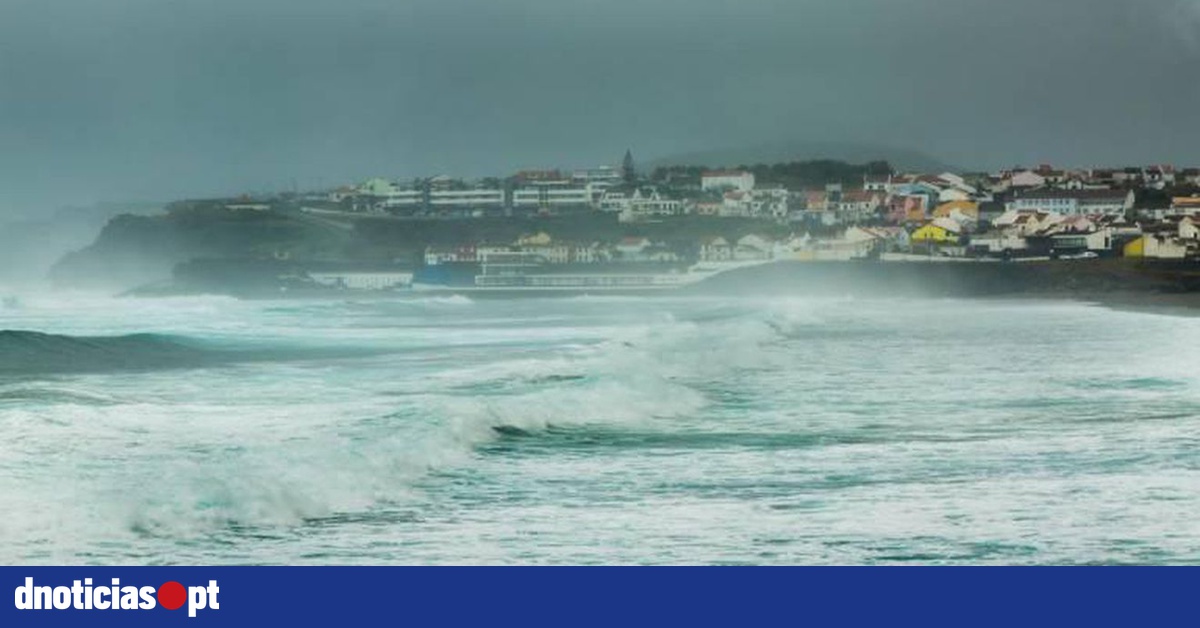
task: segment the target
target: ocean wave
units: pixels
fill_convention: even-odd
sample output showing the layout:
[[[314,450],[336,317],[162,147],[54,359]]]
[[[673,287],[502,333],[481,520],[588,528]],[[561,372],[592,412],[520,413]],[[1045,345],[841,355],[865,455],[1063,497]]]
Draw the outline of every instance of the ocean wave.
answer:
[[[35,376],[53,374],[88,373],[203,368],[238,363],[364,357],[385,354],[387,350],[375,348],[256,346],[225,343],[209,343],[189,337],[164,334],[141,333],[112,336],[73,336],[21,330],[0,330],[0,376]]]
[[[110,406],[122,403],[119,399],[110,395],[95,392],[56,387],[30,386],[0,387],[0,409],[7,405],[22,405],[30,403],[41,404],[67,404],[97,406]]]
[[[522,394],[482,398],[449,397],[436,400],[431,404],[438,413],[450,418],[450,429],[457,439],[473,447],[487,443],[506,432],[539,433],[552,428],[594,425],[646,425],[656,421],[693,415],[706,405],[707,401],[702,393],[683,385],[645,382],[640,384],[627,381],[608,381],[594,384],[556,386]]]
[[[32,331],[0,330],[0,374],[14,375],[119,370],[143,370],[204,365],[216,361],[213,353],[188,344],[181,339],[166,335],[150,334],[134,334],[118,336],[75,336],[51,334]]]
[[[429,305],[440,305],[461,306],[474,304],[474,301],[465,295],[453,294],[455,295],[429,297],[413,299],[412,302]]]
[[[344,413],[340,397],[315,398],[279,411],[235,405],[227,412],[179,416],[173,409],[171,428],[159,427],[135,437],[144,449],[109,481],[113,486],[145,486],[138,478],[152,474],[161,480],[141,493],[113,497],[103,520],[121,524],[112,535],[132,537],[132,544],[173,540],[219,539],[234,543],[259,535],[283,537],[308,534],[309,527],[330,521],[373,520],[401,512],[401,520],[429,507],[426,493],[453,473],[472,473],[479,461],[518,452],[578,447],[645,448],[796,447],[798,443],[770,433],[758,436],[670,436],[677,430],[704,430],[696,421],[715,402],[713,385],[735,371],[763,369],[779,360],[780,332],[771,325],[819,326],[824,306],[793,302],[766,309],[755,304],[700,304],[651,309],[643,316],[622,318],[617,325],[569,331],[569,340],[499,350],[447,349],[458,360],[421,359],[431,370],[386,384],[387,392],[404,391],[404,395],[379,395],[380,406]],[[140,335],[106,339],[28,336],[23,341],[59,342],[74,352],[91,343],[151,352],[180,350],[202,362],[231,359],[211,342],[190,337]],[[364,307],[403,311],[413,304],[382,300]],[[450,296],[426,300],[433,308],[470,303]],[[128,411],[161,417],[162,409],[128,406]],[[520,337],[541,339],[544,330],[531,325]],[[155,438],[170,433],[171,448],[160,446]],[[443,337],[459,339],[462,332],[455,330]],[[363,383],[362,391],[383,391]]]
[[[709,403],[705,393],[659,374],[656,356],[619,344],[599,352],[537,360],[520,359],[493,366],[498,372],[465,368],[456,377],[423,379],[426,390],[401,396],[391,413],[366,416],[335,427],[295,430],[295,436],[265,450],[261,443],[189,452],[195,459],[191,465],[176,460],[166,465],[171,492],[138,497],[123,516],[127,531],[141,537],[194,538],[213,535],[294,534],[321,521],[382,516],[421,507],[421,489],[432,477],[470,467],[479,455],[494,454],[493,446],[515,435],[527,435],[535,442],[557,430],[652,431],[663,422],[695,416]],[[228,459],[224,465],[209,464],[213,457]],[[509,381],[509,387],[494,386],[495,381]]]

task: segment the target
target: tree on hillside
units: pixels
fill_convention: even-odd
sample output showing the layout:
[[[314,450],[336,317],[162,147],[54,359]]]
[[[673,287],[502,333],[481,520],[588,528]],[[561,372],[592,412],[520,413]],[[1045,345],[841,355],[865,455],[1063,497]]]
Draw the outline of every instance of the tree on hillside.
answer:
[[[624,179],[627,184],[633,184],[636,180],[636,172],[635,165],[631,150],[627,149],[622,164],[622,174]]]

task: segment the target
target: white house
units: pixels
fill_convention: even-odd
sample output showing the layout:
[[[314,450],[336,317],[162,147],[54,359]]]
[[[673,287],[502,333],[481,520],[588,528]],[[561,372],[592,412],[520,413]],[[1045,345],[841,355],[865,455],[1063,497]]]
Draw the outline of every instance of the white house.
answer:
[[[727,261],[732,259],[733,255],[733,249],[725,239],[721,237],[714,237],[701,242],[699,253],[700,259],[704,261]]]
[[[1013,174],[1010,180],[1010,187],[1015,188],[1038,188],[1046,185],[1046,178],[1032,171],[1022,171]]]
[[[1155,165],[1148,167],[1145,171],[1145,184],[1156,189],[1162,189],[1175,183],[1176,177],[1174,167],[1169,165]]]
[[[892,180],[892,175],[890,174],[868,174],[864,175],[864,180],[863,189],[867,191],[875,191],[886,192],[890,191]]]
[[[1126,247],[1125,252],[1126,256],[1131,256],[1162,259],[1185,259],[1189,254],[1190,244],[1195,244],[1179,237],[1178,225],[1161,224],[1146,228],[1143,236]]]
[[[377,210],[418,206],[424,202],[424,193],[420,190],[401,187],[392,182],[382,178],[373,178],[362,183],[354,190],[357,195],[374,199],[368,205]]]
[[[373,178],[364,182],[357,187],[356,192],[361,195],[383,197],[387,196],[397,189],[397,186],[390,181],[382,178]]]
[[[942,204],[950,202],[963,202],[970,201],[972,198],[971,194],[963,190],[956,188],[947,188],[940,191],[938,195],[939,204]]]
[[[874,250],[885,246],[891,243],[900,244],[898,235],[903,233],[904,245],[907,246],[907,233],[904,229],[872,228],[855,226],[848,229],[844,232],[842,239],[855,249],[854,258],[866,257]]]
[[[1184,216],[1179,223],[1179,238],[1186,240],[1200,240],[1200,216]]]
[[[637,189],[631,196],[622,195],[612,197],[613,206],[620,206],[620,212],[619,221],[624,222],[634,222],[654,217],[673,216],[682,215],[686,209],[682,201],[663,197],[656,189]]]
[[[991,231],[986,233],[971,236],[969,242],[970,248],[995,253],[1001,253],[1005,251],[1019,251],[1029,247],[1025,237],[1017,233],[1009,231]]]
[[[734,248],[734,258],[738,260],[766,260],[771,258],[774,250],[774,245],[769,241],[757,235],[751,234],[743,237],[737,241],[737,245]]]
[[[645,250],[651,246],[651,242],[647,239],[643,237],[625,237],[614,248],[622,258],[628,260],[634,260],[639,259]]]
[[[703,191],[717,191],[730,189],[745,192],[753,190],[755,186],[755,178],[753,173],[744,171],[710,171],[702,174],[701,187]]]
[[[1095,252],[1110,250],[1112,242],[1111,234],[1107,229],[1089,232],[1062,233],[1051,236],[1052,248],[1061,253],[1065,251],[1091,251]]]
[[[424,256],[424,263],[428,266],[433,266],[445,263],[462,262],[474,262],[478,259],[475,247],[467,245],[458,247],[435,247],[431,246],[426,248]]]
[[[883,193],[869,190],[852,190],[843,193],[837,203],[838,218],[842,222],[854,222],[869,219],[874,217],[883,204],[885,196]]]
[[[993,226],[998,230],[1024,237],[1035,235],[1065,220],[1064,216],[1055,212],[1023,211],[1009,210],[993,221]]]

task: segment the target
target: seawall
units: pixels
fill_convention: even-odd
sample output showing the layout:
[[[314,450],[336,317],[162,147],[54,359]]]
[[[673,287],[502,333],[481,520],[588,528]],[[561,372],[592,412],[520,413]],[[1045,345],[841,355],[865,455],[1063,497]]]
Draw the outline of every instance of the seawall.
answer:
[[[828,296],[1035,297],[1056,298],[1103,299],[1119,295],[1194,295],[1200,298],[1200,263],[1132,260],[1128,259],[979,263],[927,263],[860,261],[838,262],[781,262],[734,271],[715,277],[694,288],[696,292],[710,294],[787,294]]]

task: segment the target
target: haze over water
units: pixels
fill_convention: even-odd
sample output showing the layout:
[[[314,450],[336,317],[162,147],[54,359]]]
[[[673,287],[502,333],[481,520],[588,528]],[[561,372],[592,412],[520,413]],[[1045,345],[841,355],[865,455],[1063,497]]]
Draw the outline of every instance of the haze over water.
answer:
[[[1200,357],[1177,349],[1200,341],[1200,319],[1122,312],[1076,303],[711,297],[473,300],[457,297],[386,301],[244,302],[221,298],[63,300],[31,297],[0,310],[0,328],[51,334],[0,332],[0,494],[5,496],[0,562],[21,564],[296,563],[1186,563],[1200,558],[1200,526],[1189,515],[1200,503]]]

